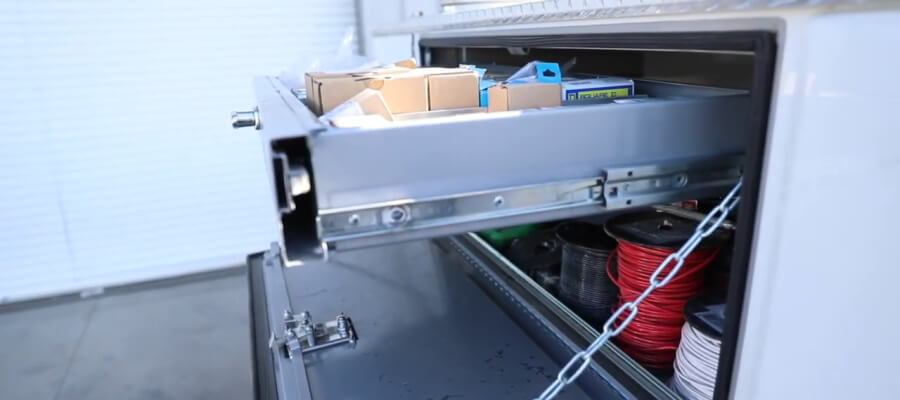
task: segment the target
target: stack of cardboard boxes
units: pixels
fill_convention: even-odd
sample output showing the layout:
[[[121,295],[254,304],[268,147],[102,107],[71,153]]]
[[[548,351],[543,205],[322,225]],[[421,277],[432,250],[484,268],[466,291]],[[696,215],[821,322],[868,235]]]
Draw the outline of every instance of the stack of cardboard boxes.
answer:
[[[633,81],[622,78],[604,78],[575,81],[562,79],[557,63],[531,62],[506,81],[497,83],[482,78],[485,70],[471,66],[462,66],[458,68],[418,68],[412,59],[390,66],[366,71],[342,73],[306,73],[307,99],[314,112],[335,126],[368,125],[393,121],[396,114],[484,107],[490,112],[561,106],[564,102],[594,97],[616,97],[633,95]]]
[[[402,66],[395,66],[368,71],[349,73],[308,73],[306,77],[307,97],[314,112],[321,115],[327,115],[349,100],[361,94],[366,96],[355,101],[363,100],[365,111],[376,110],[389,121],[392,114],[420,112],[438,110],[479,107],[478,91],[479,79],[475,71],[463,68],[418,68]],[[374,103],[383,101],[383,106]]]

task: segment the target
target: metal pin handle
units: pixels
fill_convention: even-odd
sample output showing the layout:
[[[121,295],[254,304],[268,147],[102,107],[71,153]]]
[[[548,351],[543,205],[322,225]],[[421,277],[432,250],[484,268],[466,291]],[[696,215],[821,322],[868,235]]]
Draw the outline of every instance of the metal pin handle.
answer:
[[[253,127],[256,129],[260,129],[260,124],[258,108],[251,111],[236,111],[231,114],[232,127],[236,129],[246,127]]]

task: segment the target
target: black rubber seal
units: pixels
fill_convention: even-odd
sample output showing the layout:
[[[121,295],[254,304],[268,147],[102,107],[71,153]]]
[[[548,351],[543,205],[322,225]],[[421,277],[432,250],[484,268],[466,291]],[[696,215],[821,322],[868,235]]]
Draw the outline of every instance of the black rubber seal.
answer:
[[[752,106],[749,123],[751,127],[746,146],[741,201],[738,208],[737,229],[735,233],[735,246],[732,255],[731,275],[726,300],[725,321],[714,395],[714,400],[727,400],[731,391],[737,349],[746,294],[749,266],[755,231],[764,156],[766,147],[772,89],[777,53],[775,34],[766,32],[760,32],[750,36],[753,50],[755,54],[753,83],[751,87]]]
[[[442,48],[473,47],[491,48],[504,47],[549,48],[617,49],[646,50],[663,49],[721,51],[740,51],[755,52],[760,32],[750,31],[737,31],[733,32],[694,32],[583,34],[555,35],[551,36],[541,35],[467,37],[451,38],[428,38],[419,40],[422,48],[434,47]]]

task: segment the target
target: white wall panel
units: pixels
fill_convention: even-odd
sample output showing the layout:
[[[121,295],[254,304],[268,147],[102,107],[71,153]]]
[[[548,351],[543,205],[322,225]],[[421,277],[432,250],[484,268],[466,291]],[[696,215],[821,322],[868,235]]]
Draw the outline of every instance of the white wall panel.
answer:
[[[0,144],[0,302],[193,272],[239,263],[247,253],[263,249],[275,236],[275,217],[258,141],[252,130],[233,131],[228,124],[230,111],[250,108],[255,103],[250,82],[253,75],[276,74],[301,58],[334,55],[347,29],[356,23],[354,0],[286,1],[56,1],[3,2],[0,6],[0,89],[0,109],[8,113]]]

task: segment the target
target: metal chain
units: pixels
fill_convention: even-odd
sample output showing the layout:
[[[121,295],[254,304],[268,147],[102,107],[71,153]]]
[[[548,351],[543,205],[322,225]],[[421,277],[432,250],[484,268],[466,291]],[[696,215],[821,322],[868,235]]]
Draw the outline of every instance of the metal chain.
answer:
[[[606,321],[603,325],[601,334],[589,347],[575,354],[567,364],[561,369],[556,378],[541,394],[536,400],[551,400],[568,385],[575,381],[590,364],[595,353],[612,338],[618,335],[632,322],[639,312],[638,306],[655,290],[668,284],[676,275],[682,267],[687,257],[691,254],[704,238],[708,237],[720,227],[727,216],[739,202],[740,198],[738,194],[742,184],[742,177],[729,193],[698,225],[694,233],[678,251],[669,255],[657,268],[649,279],[649,286],[633,301],[622,304]],[[613,323],[627,311],[629,311],[623,322],[613,329]],[[665,268],[674,262],[674,266],[665,277],[659,279]],[[570,373],[572,369],[578,367],[574,371]]]

